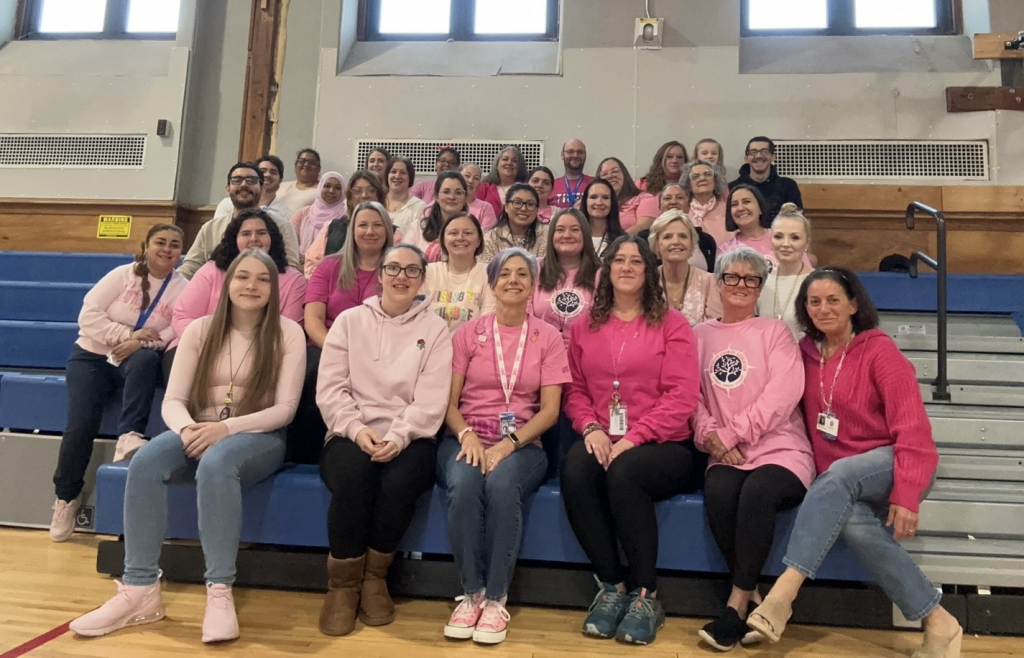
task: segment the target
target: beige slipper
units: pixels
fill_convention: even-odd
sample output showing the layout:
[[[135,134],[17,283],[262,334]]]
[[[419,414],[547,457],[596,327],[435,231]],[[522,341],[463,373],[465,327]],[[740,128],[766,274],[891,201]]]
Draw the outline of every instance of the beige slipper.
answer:
[[[912,658],[960,658],[963,632],[961,627],[953,638],[943,638],[937,637],[932,634],[925,633],[923,644],[913,653]]]
[[[770,595],[748,616],[747,624],[750,628],[760,633],[772,643],[777,643],[781,638],[792,612],[791,607],[775,602]]]

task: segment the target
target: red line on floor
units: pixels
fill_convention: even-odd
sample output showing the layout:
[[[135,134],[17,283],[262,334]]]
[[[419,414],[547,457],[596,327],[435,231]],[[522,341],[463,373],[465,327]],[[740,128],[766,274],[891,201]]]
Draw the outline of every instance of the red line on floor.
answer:
[[[0,658],[17,658],[27,653],[36,649],[68,632],[70,623],[69,621],[31,640],[0,655]]]

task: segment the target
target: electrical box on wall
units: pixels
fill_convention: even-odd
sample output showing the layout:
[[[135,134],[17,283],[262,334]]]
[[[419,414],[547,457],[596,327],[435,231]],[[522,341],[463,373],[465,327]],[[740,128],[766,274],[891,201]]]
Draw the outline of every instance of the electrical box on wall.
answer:
[[[640,49],[661,49],[663,36],[664,24],[664,19],[660,18],[636,18],[634,47]]]

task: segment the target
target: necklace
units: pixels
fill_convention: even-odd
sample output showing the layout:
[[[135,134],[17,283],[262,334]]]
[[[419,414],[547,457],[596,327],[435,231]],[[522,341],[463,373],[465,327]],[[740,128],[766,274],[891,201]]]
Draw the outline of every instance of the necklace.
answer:
[[[795,281],[783,306],[779,307],[779,297],[780,279],[779,268],[776,269],[776,284],[774,294],[774,307],[776,318],[781,321],[786,310],[790,307],[794,294],[800,283],[799,278],[803,273],[805,265],[801,261],[801,266]]]
[[[234,367],[233,358],[232,342],[229,335],[229,369],[230,375],[228,388],[223,402],[224,408],[220,415],[220,420],[225,420],[231,416],[231,406],[234,402],[233,395],[233,381],[244,363],[255,341],[255,336],[251,341],[237,368]]]
[[[679,299],[678,303],[676,303],[672,300],[664,271],[664,266],[662,267],[661,274],[662,284],[665,291],[666,300],[671,308],[682,311],[692,272],[692,267],[687,264],[687,272]]]

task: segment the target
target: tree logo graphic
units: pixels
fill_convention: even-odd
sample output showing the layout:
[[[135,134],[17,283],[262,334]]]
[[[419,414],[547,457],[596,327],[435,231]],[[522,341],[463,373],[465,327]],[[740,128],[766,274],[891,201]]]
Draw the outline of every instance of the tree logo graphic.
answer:
[[[708,371],[714,385],[725,390],[731,390],[740,386],[746,377],[748,369],[747,359],[743,353],[732,349],[727,349],[715,355],[712,359]]]
[[[551,296],[551,305],[553,309],[557,314],[566,318],[573,318],[581,313],[584,305],[581,296],[575,290],[570,289],[558,291]]]

